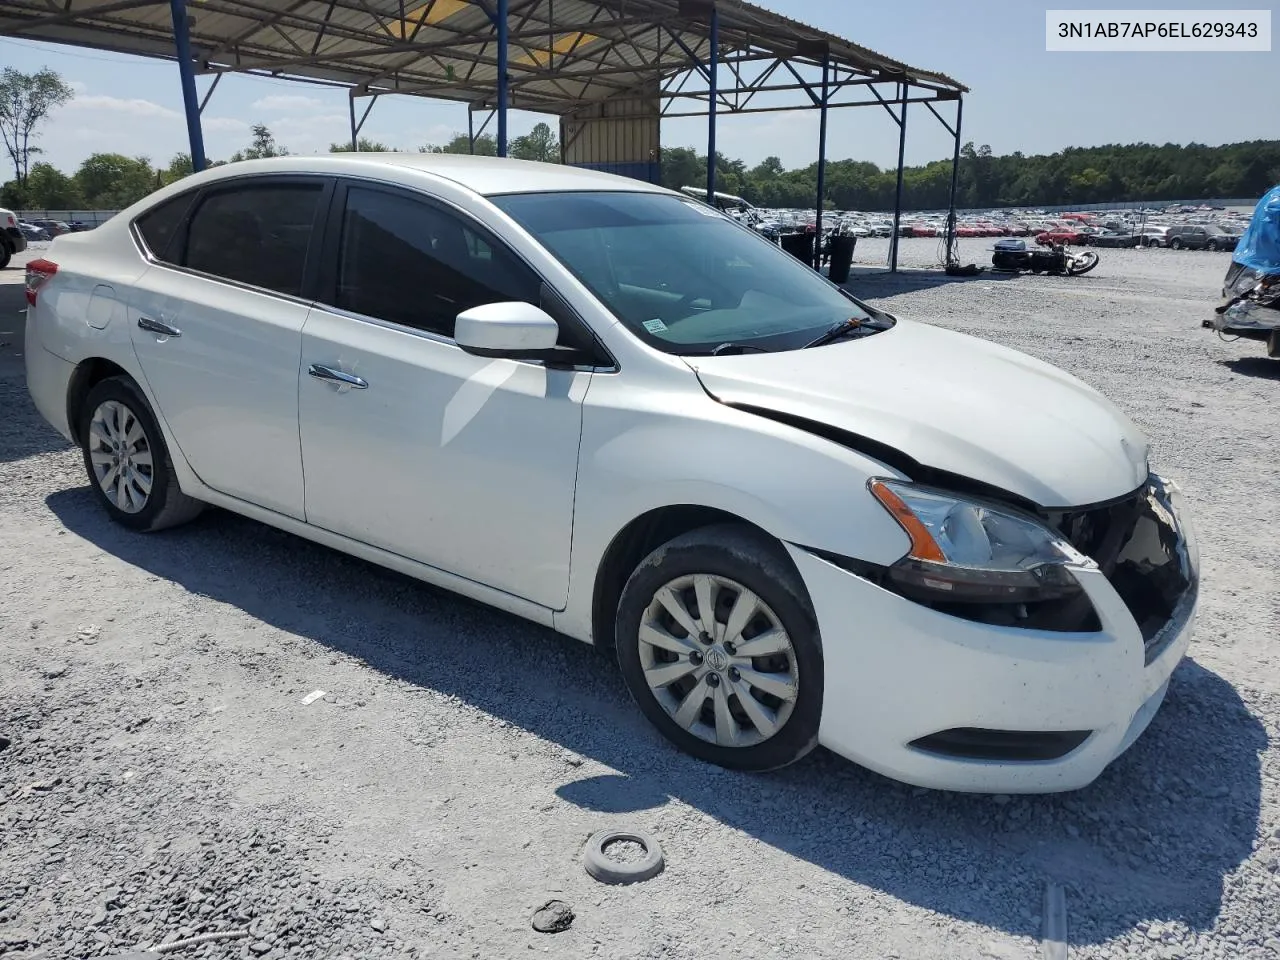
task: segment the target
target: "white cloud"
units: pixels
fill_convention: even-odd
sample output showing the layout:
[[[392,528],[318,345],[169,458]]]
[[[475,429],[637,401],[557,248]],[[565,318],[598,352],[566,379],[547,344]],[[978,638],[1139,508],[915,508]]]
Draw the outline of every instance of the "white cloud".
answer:
[[[201,124],[203,130],[218,131],[227,131],[238,132],[247,130],[249,125],[245,121],[229,117],[212,117],[210,118],[202,118]]]
[[[148,100],[139,98],[126,99],[103,95],[78,96],[67,105],[67,109],[98,111],[107,111],[141,117],[153,117],[169,119],[182,118],[179,112]]]
[[[253,102],[250,107],[259,110],[286,111],[317,109],[323,105],[319,99],[303,95],[285,94],[265,96]]]

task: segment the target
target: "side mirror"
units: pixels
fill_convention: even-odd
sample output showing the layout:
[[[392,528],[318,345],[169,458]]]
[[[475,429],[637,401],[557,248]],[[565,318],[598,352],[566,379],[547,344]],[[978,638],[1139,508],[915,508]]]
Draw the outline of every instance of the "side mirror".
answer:
[[[460,313],[456,319],[454,338],[459,347],[476,356],[515,359],[549,360],[558,353],[556,344],[559,337],[558,323],[540,307],[524,302],[501,302],[479,306]]]

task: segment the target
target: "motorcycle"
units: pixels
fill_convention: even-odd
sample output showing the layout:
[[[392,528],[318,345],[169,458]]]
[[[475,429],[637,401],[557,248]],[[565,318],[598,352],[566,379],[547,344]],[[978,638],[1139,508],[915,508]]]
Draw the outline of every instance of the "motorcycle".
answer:
[[[1042,273],[1059,276],[1078,276],[1087,273],[1096,267],[1100,259],[1096,253],[1089,251],[1074,252],[1067,249],[1064,245],[1056,243],[1044,250],[1029,250],[1024,240],[998,240],[993,248],[992,266],[994,270],[1019,273],[1028,271],[1037,274]]]

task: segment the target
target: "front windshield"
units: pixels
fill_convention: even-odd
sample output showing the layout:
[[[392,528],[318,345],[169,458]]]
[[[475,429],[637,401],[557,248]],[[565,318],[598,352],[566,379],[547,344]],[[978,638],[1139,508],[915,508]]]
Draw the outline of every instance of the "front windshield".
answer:
[[[649,193],[592,192],[506,195],[491,200],[531,233],[576,276],[635,334],[663,351],[683,355],[704,354],[733,347],[754,352],[798,349],[849,318],[869,319],[870,311],[775,245],[703,204],[679,197]]]

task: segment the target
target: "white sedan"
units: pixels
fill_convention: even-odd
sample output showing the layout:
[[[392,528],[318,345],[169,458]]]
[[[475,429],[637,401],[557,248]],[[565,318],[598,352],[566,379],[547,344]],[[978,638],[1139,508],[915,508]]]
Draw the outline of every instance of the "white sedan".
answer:
[[[1191,638],[1199,559],[1174,485],[1149,471],[1145,439],[1109,401],[1062,371],[1005,348],[871,309],[748,229],[694,199],[639,182],[569,167],[455,156],[350,154],[233,163],[158,190],[93,232],[61,236],[28,268],[27,383],[41,415],[82,449],[91,487],[109,515],[145,532],[187,521],[210,503],[450,589],[615,651],[623,678],[644,714],[680,749],[728,768],[763,770],[793,762],[818,744],[894,778],[931,787],[981,791],[1058,791],[1087,785],[1147,727]]]

